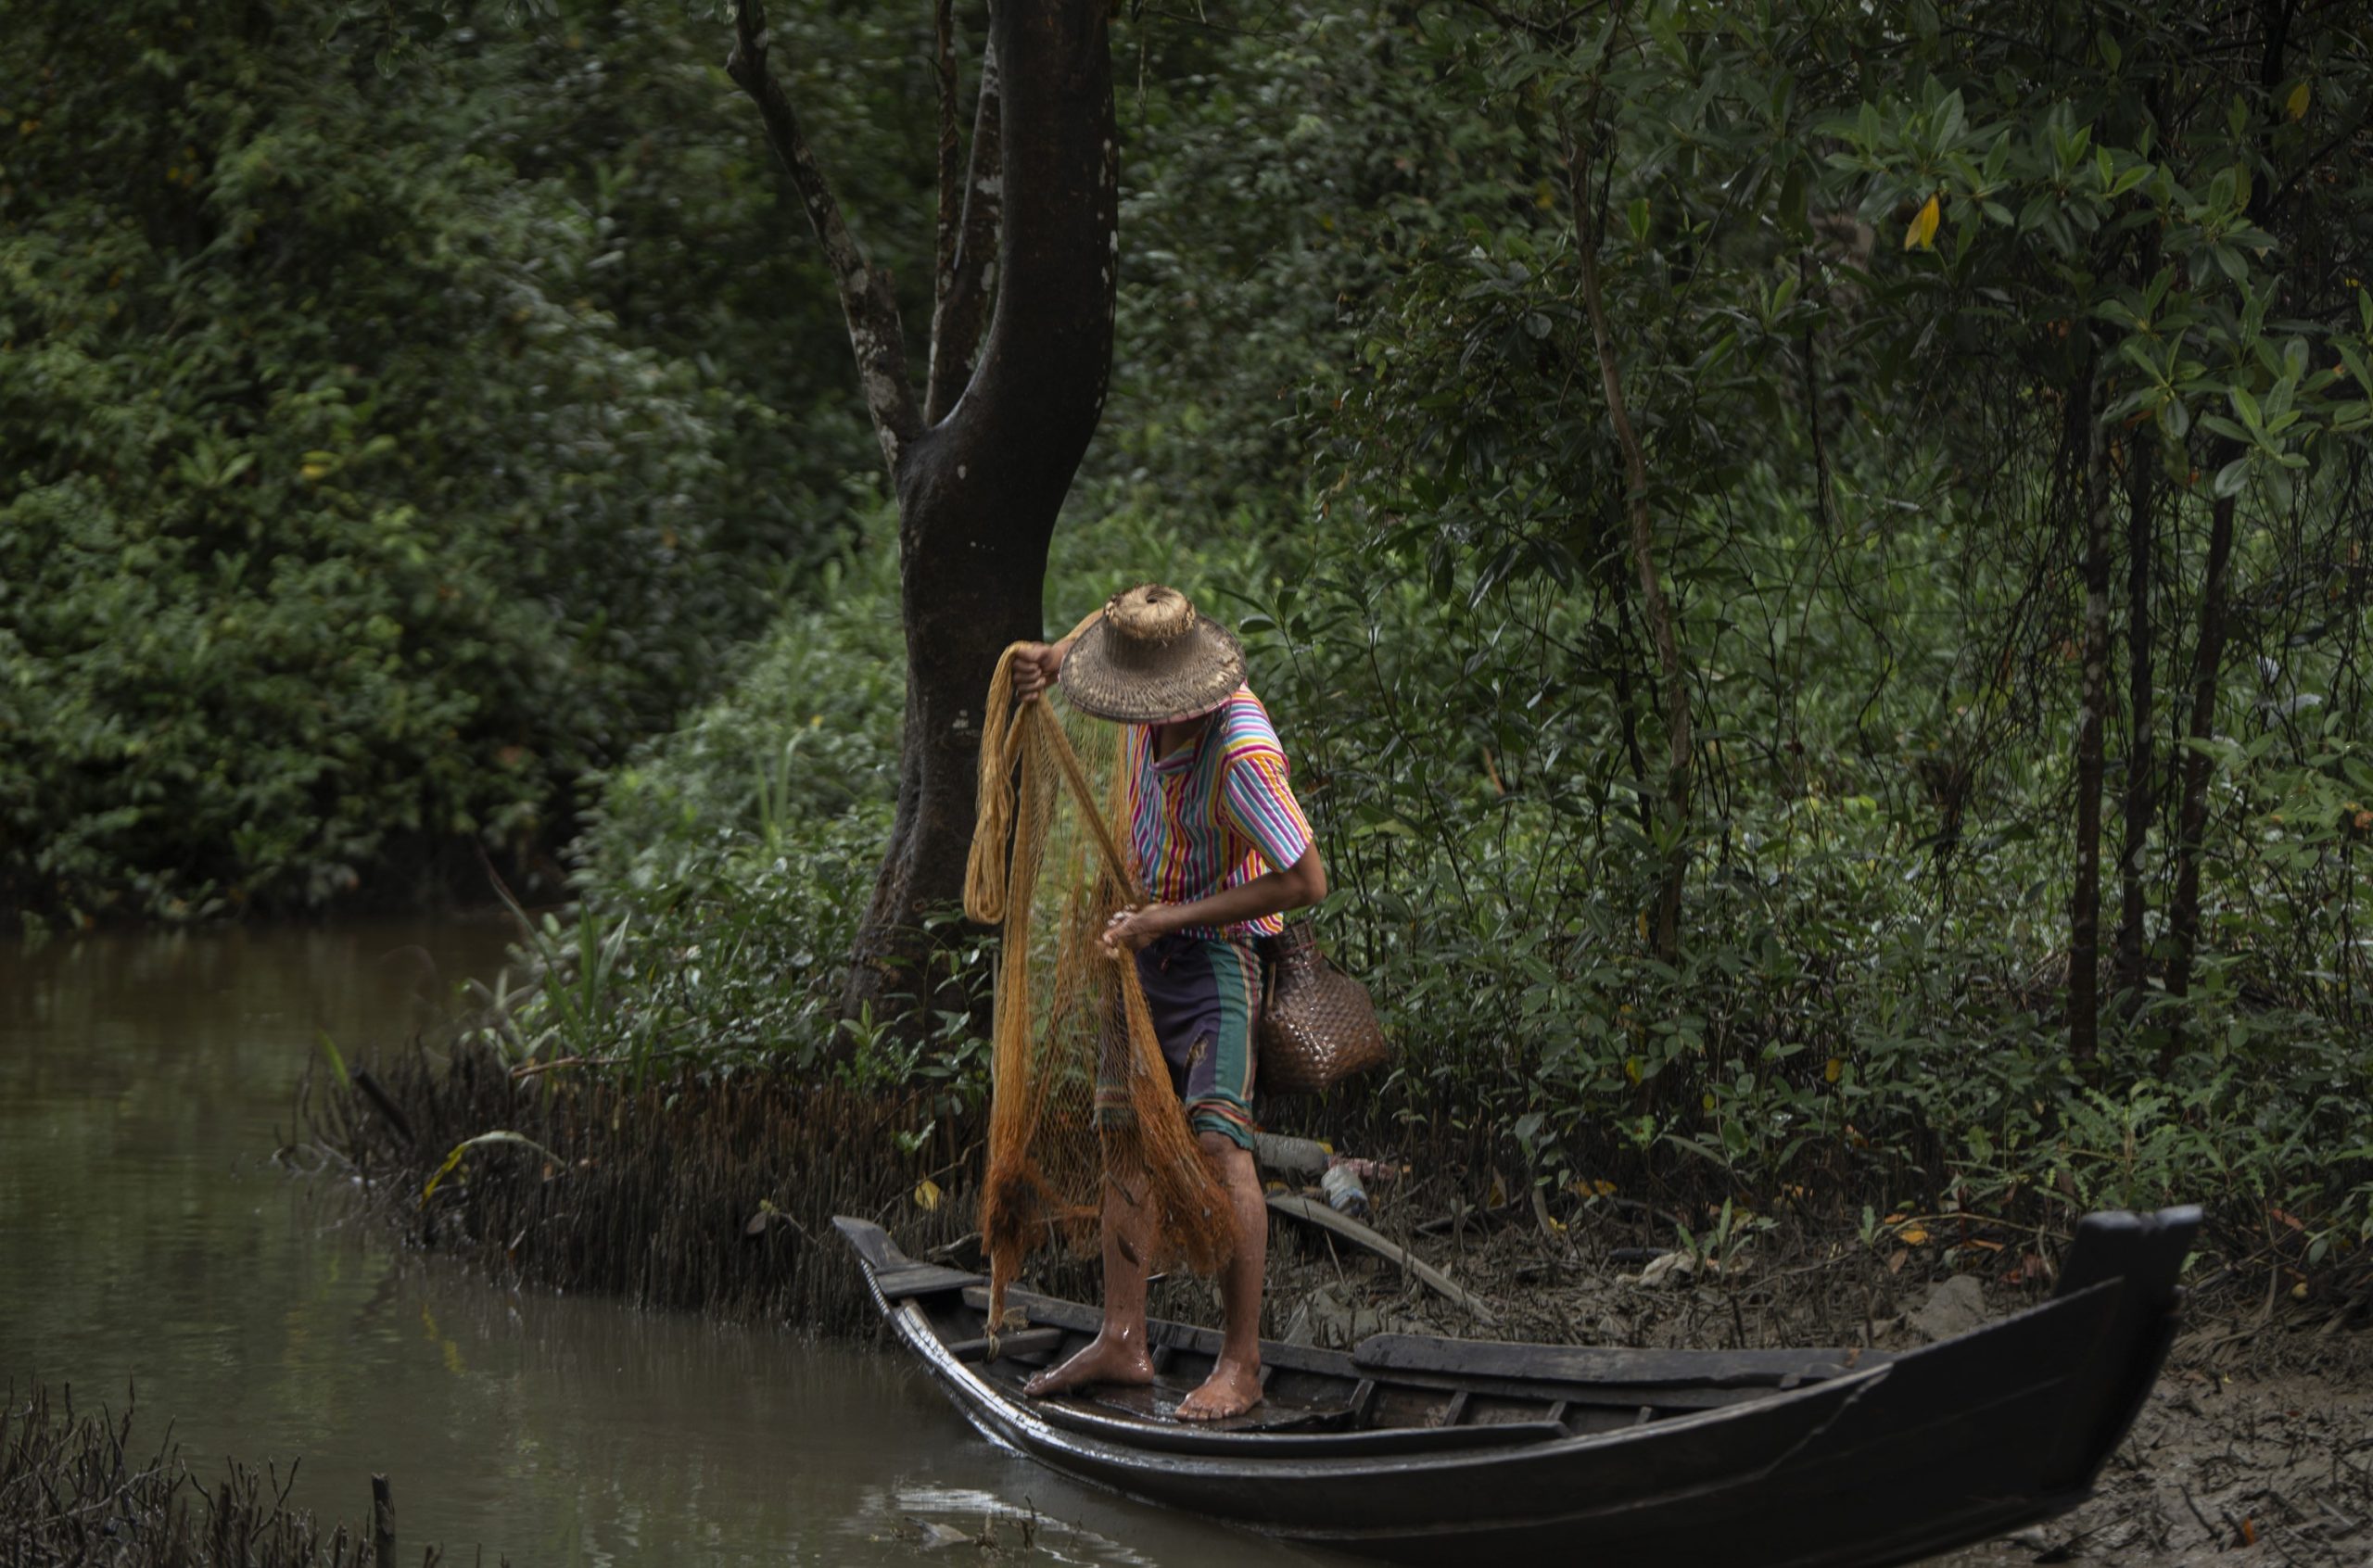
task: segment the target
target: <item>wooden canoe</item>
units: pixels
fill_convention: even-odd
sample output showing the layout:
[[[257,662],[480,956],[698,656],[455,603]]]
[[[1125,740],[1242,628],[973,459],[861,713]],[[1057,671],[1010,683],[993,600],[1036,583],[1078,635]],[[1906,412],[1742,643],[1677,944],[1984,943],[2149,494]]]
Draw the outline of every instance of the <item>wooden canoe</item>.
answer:
[[[1216,1333],[1159,1321],[1150,1325],[1157,1384],[1031,1400],[1022,1383],[1094,1335],[1098,1309],[1015,1290],[1009,1299],[1030,1324],[987,1339],[983,1278],[908,1259],[875,1224],[837,1220],[890,1326],[987,1437],[1085,1483],[1272,1536],[1411,1563],[1524,1561],[1575,1564],[1669,1562],[1713,1568],[1881,1568],[1983,1539],[2060,1512],[2084,1498],[2148,1394],[2171,1340],[2181,1296],[2176,1280],[2201,1217],[2189,1207],[2152,1214],[2100,1213],[2083,1220],[2052,1299],[1920,1350],[1657,1351],[1464,1341],[1387,1333],[1343,1352],[1263,1342],[1265,1402],[1244,1417],[1207,1426],[1169,1414],[1211,1369]]]

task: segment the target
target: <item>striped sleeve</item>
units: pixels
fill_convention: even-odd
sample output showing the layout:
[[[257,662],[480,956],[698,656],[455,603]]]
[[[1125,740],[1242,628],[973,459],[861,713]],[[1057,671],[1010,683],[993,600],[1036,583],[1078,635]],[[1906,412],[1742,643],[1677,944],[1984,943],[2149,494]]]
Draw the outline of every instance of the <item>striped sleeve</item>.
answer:
[[[1273,869],[1284,870],[1298,863],[1314,843],[1311,827],[1289,785],[1288,759],[1256,699],[1238,711],[1243,722],[1230,726],[1219,791],[1221,808],[1237,832],[1250,842]]]

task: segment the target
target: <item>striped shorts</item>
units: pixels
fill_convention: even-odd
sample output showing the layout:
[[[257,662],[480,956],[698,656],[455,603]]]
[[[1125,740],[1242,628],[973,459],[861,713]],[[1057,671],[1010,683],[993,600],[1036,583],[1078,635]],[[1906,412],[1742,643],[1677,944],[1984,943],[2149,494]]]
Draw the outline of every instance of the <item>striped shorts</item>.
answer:
[[[1254,1129],[1250,1101],[1254,1073],[1253,1030],[1260,1002],[1261,968],[1250,946],[1243,942],[1174,933],[1158,939],[1136,954],[1138,973],[1159,1043],[1192,1129],[1198,1132],[1213,1132],[1250,1150]],[[1095,1117],[1099,1128],[1125,1125],[1130,1107],[1125,1087],[1126,1058],[1114,1049],[1125,1037],[1115,1031],[1100,1063]]]

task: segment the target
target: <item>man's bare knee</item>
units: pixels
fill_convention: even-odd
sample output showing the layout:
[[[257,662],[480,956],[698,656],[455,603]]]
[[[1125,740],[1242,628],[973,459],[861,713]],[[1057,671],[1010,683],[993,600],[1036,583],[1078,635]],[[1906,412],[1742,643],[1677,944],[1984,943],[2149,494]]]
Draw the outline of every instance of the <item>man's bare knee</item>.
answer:
[[[1204,1130],[1198,1132],[1198,1142],[1205,1160],[1216,1176],[1224,1182],[1252,1180],[1256,1173],[1251,1153],[1225,1134],[1215,1131]]]

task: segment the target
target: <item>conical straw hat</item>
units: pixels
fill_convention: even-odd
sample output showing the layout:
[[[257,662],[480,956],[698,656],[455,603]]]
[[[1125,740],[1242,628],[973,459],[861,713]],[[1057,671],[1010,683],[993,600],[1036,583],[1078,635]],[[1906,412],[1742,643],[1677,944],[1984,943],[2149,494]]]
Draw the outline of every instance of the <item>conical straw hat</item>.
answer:
[[[1143,724],[1174,722],[1205,714],[1220,705],[1245,682],[1245,660],[1234,635],[1218,623],[1199,613],[1185,595],[1166,586],[1148,583],[1129,589],[1109,601],[1103,614],[1082,634],[1061,664],[1059,684],[1073,706],[1085,713],[1112,721]]]

